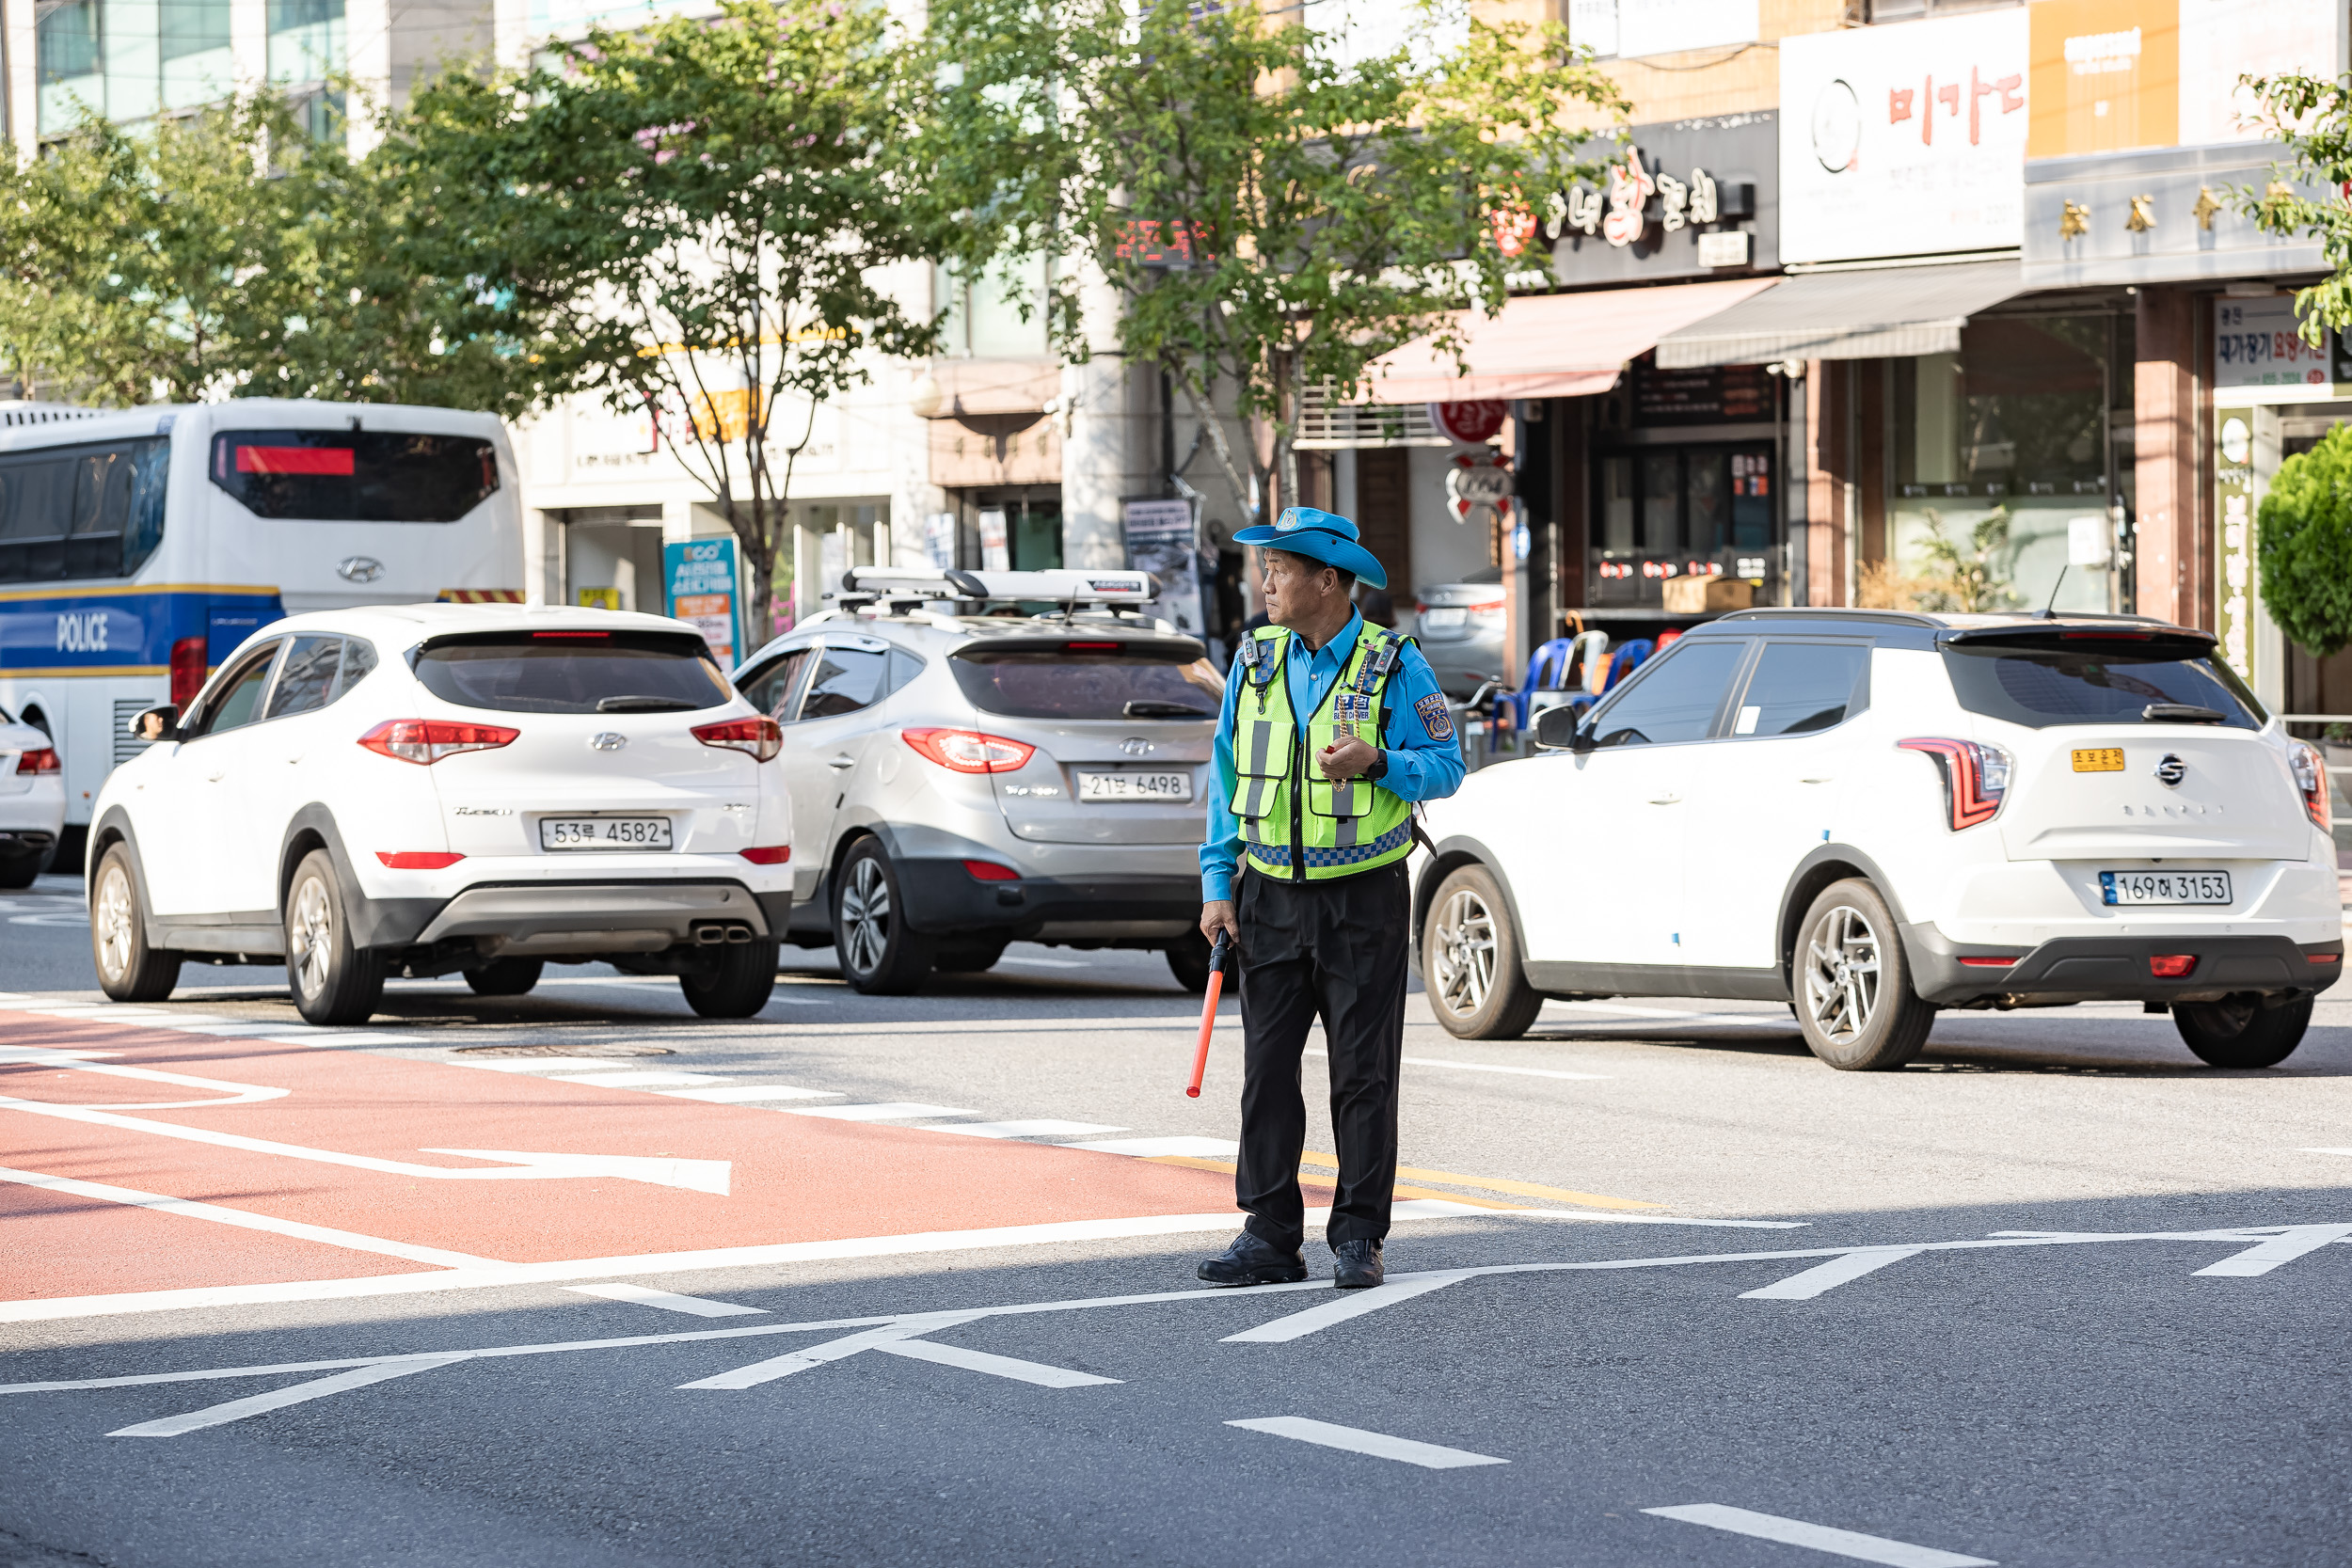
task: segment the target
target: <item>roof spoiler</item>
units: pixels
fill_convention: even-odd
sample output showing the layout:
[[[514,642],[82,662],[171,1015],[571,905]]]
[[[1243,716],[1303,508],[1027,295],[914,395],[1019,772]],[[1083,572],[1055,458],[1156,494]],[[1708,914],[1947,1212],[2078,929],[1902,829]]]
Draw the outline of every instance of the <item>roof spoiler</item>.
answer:
[[[2044,646],[2056,643],[2139,643],[2193,644],[2208,651],[2217,643],[2217,635],[2210,630],[2153,620],[2126,620],[2120,618],[2096,623],[2055,621],[1956,629],[1946,632],[1936,640],[1947,644],[1982,644],[2017,643]]]
[[[969,600],[986,602],[1048,601],[1073,608],[1084,605],[1140,607],[1157,598],[1158,583],[1151,573],[1132,570],[969,571],[958,569],[865,566],[844,571],[840,591],[825,596],[839,602],[887,600]]]

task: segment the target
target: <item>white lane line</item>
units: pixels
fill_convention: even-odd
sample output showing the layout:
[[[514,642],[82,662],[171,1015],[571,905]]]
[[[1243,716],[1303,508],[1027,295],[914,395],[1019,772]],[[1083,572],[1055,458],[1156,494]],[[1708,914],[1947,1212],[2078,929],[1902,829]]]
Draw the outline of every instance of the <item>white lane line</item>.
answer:
[[[919,1130],[989,1138],[1017,1138],[1053,1136],[1074,1136],[1124,1131],[1115,1126],[1049,1118],[996,1122],[945,1124],[925,1127]]]
[[[1857,1249],[1758,1290],[1741,1292],[1740,1299],[1767,1300],[1811,1300],[1832,1290],[1926,1250],[1919,1246],[1885,1246]]]
[[[970,1116],[977,1113],[963,1109],[912,1102],[884,1102],[879,1103],[814,1107],[784,1106],[773,1107],[782,1114],[862,1122],[931,1117]]]
[[[1475,1276],[1472,1270],[1454,1270],[1400,1275],[1372,1289],[1346,1292],[1336,1300],[1279,1318],[1244,1332],[1227,1336],[1222,1343],[1286,1343],[1388,1307]]]
[[[460,1056],[447,1060],[442,1064],[506,1073],[537,1075],[613,1071],[611,1059],[533,1057],[516,1059],[477,1060]]]
[[[1994,1560],[1724,1505],[1704,1503],[1643,1510],[1646,1513],[1897,1568],[1995,1568]]]
[[[773,1084],[731,1084],[710,1088],[675,1089],[660,1091],[674,1098],[717,1103],[739,1103],[768,1101],[834,1099],[845,1098],[841,1091],[823,1091]]]
[[[745,1315],[765,1315],[766,1309],[676,1293],[626,1282],[562,1287],[570,1292],[621,1301],[704,1318],[716,1318]]]
[[[1577,1081],[1609,1081],[1609,1075],[1466,1062],[1449,1059],[1406,1056],[1399,1058],[1404,1064],[1436,1069]],[[1327,1057],[1327,1051],[1322,1048],[1308,1048],[1303,1054]]]
[[[2352,1235],[2352,1224],[2297,1226],[2287,1228],[2284,1233],[2195,1272],[2200,1276],[2250,1277],[2264,1275],[2312,1251]]]
[[[369,1236],[211,1204],[104,1184],[0,1167],[0,1182],[7,1182],[299,1239],[339,1247],[453,1268],[498,1267],[501,1260]]]
[[[719,1075],[677,1070],[609,1070],[569,1077],[564,1082],[608,1087],[648,1088],[656,1086],[713,1085],[724,1082]]]
[[[1058,1388],[1117,1385],[1122,1381],[919,1338],[881,1341],[869,1347],[878,1352],[958,1368],[1042,1386]]]
[[[1287,1416],[1227,1421],[1227,1425],[1331,1448],[1406,1463],[1432,1469],[1446,1469],[1508,1464],[1504,1459],[1302,1418]]]
[[[1167,1136],[1162,1137],[1089,1142],[1066,1147],[1113,1154],[1141,1157],[1177,1156],[1231,1159],[1238,1155],[1238,1141],[1200,1136]]]
[[[294,1032],[282,1028],[277,1032],[262,1037],[269,1042],[321,1048],[341,1048],[379,1045],[421,1046],[435,1043],[425,1037],[369,1031],[335,1031]]]
[[[983,1310],[919,1314],[774,1357],[768,1358],[714,1376],[677,1386],[680,1390],[742,1391],[897,1340],[931,1333],[990,1315]]]
[[[106,1434],[118,1437],[171,1437],[243,1419],[316,1399],[430,1370],[471,1357],[464,1353],[408,1357],[358,1368],[316,1380],[180,1415],[129,1426]]]

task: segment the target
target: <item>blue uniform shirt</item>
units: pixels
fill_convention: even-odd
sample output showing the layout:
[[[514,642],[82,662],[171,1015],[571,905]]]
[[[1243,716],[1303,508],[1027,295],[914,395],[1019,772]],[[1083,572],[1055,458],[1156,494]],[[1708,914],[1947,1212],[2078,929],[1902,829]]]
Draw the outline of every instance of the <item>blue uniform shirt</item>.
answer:
[[[1441,689],[1419,647],[1407,642],[1387,686],[1383,739],[1387,771],[1375,783],[1406,801],[1444,799],[1457,790],[1466,769]],[[1233,746],[1237,699],[1248,683],[1246,668],[1236,659],[1229,675],[1216,738],[1216,779],[1208,803],[1206,836],[1200,852],[1204,902],[1231,900],[1243,846],[1239,826],[1229,807],[1236,779]],[[1284,677],[1302,743],[1309,717],[1317,712],[1352,656],[1364,622],[1358,611],[1328,643],[1311,653],[1295,634],[1290,636]]]

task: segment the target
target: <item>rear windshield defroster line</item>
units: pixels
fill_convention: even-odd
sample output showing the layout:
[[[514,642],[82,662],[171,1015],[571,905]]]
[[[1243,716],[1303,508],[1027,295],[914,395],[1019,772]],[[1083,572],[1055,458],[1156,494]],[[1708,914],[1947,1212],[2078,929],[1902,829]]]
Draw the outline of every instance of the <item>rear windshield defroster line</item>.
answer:
[[[2259,730],[2267,719],[2257,700],[2229,666],[2186,640],[2053,636],[2034,641],[1945,641],[1942,651],[1960,703],[1969,712],[2033,728],[2083,724],[2177,724],[2162,711],[2169,705],[2217,711],[2224,727]]]
[[[561,714],[620,714],[707,709],[724,705],[734,693],[699,635],[631,630],[584,634],[569,629],[560,635],[524,630],[436,638],[415,650],[410,658],[416,677],[432,694],[456,705],[509,712]]]
[[[964,696],[981,712],[1004,718],[1073,721],[1209,721],[1217,716],[1221,694],[1198,648],[1130,650],[1073,650],[1058,641],[1051,647],[966,648],[946,660]]]

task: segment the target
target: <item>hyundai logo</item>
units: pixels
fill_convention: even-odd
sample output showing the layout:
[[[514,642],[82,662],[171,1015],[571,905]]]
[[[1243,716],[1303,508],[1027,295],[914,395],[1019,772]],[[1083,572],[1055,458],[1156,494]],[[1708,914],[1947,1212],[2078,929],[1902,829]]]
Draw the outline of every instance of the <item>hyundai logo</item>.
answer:
[[[1142,737],[1128,737],[1120,742],[1120,750],[1128,756],[1144,757],[1155,752],[1155,744]]]
[[[2185,779],[2186,771],[2185,765],[2177,754],[2166,753],[2153,770],[2157,781],[2169,787],[2177,787]]]
[[[617,752],[628,744],[627,736],[614,732],[601,732],[590,736],[588,743],[591,748],[602,752]]]
[[[385,569],[382,562],[373,558],[361,555],[356,555],[340,562],[335,569],[338,575],[346,580],[358,584],[373,583],[381,578]]]

